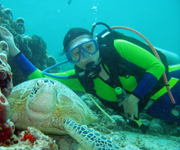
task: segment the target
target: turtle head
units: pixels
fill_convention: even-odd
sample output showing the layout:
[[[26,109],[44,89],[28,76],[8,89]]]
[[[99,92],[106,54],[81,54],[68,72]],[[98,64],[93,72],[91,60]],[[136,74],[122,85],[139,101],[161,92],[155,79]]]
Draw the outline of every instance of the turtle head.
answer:
[[[39,79],[35,84],[31,91],[31,92],[28,97],[26,105],[26,110],[29,117],[29,119],[39,121],[43,121],[47,119],[52,115],[56,102],[56,97],[57,85],[52,80],[44,78],[45,79]]]

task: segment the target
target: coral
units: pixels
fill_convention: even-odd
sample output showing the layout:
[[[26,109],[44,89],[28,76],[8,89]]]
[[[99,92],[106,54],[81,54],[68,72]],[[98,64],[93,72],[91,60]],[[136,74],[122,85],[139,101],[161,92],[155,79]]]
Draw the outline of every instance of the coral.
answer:
[[[32,35],[31,39],[32,37],[32,41],[33,42],[29,43],[29,45],[32,50],[32,52],[37,54],[38,55],[45,54],[46,56],[47,52],[47,46],[43,39],[40,37],[36,35]]]
[[[40,37],[36,35],[31,36],[31,37],[27,35],[24,35],[26,31],[24,18],[19,17],[15,22],[12,17],[8,16],[8,11],[10,16],[12,13],[12,12],[9,8],[5,9],[3,5],[0,2],[0,25],[6,28],[13,34],[14,38],[15,44],[31,63],[35,66],[41,70],[45,69],[51,65],[49,64],[55,64],[56,62],[56,60],[55,62],[51,56],[49,60],[49,57],[47,51],[47,47],[45,41]],[[27,80],[26,76],[25,76],[14,62],[13,58],[9,57],[8,60],[8,62],[12,69],[13,77],[13,84],[16,85],[22,82]],[[60,67],[58,67],[53,70],[50,71],[53,72],[59,72]],[[2,41],[1,37],[0,36],[0,41]]]
[[[7,8],[3,10],[2,11],[8,19],[13,20],[13,16],[12,11],[10,8]]]
[[[48,56],[47,65],[49,67],[54,65],[57,64],[57,63],[54,57],[52,56]],[[58,66],[48,71],[50,73],[58,73],[60,69],[60,66]]]
[[[4,9],[4,7],[0,2],[0,11]]]
[[[23,18],[19,17],[16,21],[17,24],[24,24],[25,22],[25,20]]]
[[[7,140],[13,135],[14,131],[15,128],[13,123],[9,120],[8,121],[8,116],[10,107],[8,102],[6,98],[1,92],[1,89],[0,91],[0,115],[1,113],[0,118],[0,145]]]
[[[2,148],[6,150],[12,149],[10,150],[23,149],[28,149],[35,150],[39,149],[44,150],[42,149],[46,150],[44,149],[51,150],[58,150],[58,147],[54,140],[48,136],[45,135],[41,132],[35,128],[33,127],[28,127],[26,131],[22,131],[19,136],[21,137],[19,137],[19,141],[18,143],[13,145],[9,147],[4,147]]]
[[[30,36],[26,36],[22,37],[20,35],[20,43],[22,44],[19,45],[19,49],[21,49],[21,52],[27,57],[25,58],[31,59],[32,57],[32,52],[29,46],[29,42],[32,42],[32,38]]]
[[[12,76],[11,69],[8,63],[7,62],[7,58],[8,46],[6,42],[4,41],[0,41],[0,145],[4,142],[10,139],[10,138],[13,134],[14,130],[14,124],[9,120],[8,119],[8,115],[10,107],[8,102],[6,98],[7,97],[8,97],[13,87],[12,80]],[[11,143],[10,141],[9,143]]]
[[[26,30],[25,26],[24,22],[25,23],[24,19],[20,17],[20,19],[19,17],[16,21],[17,27],[15,28],[16,32],[20,34],[24,34]]]
[[[7,43],[3,41],[0,41],[0,86],[1,90],[5,97],[8,97],[13,87],[12,80],[12,75],[11,68],[7,62],[7,54],[8,50]]]
[[[0,41],[0,52],[2,52],[8,54],[8,44],[4,41]]]

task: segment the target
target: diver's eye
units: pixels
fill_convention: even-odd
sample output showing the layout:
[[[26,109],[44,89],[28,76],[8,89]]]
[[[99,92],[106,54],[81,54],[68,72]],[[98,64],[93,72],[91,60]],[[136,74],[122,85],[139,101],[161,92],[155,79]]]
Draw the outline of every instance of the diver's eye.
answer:
[[[94,51],[94,47],[93,43],[89,43],[84,46],[86,47],[84,47],[87,51],[92,52]]]
[[[87,47],[87,49],[91,49],[92,48],[92,44],[89,44]]]
[[[86,49],[89,50],[92,48],[92,43],[86,45]]]
[[[71,52],[72,57],[75,59],[79,59],[80,52],[78,48],[74,50]]]
[[[77,51],[73,53],[73,56],[79,56],[79,51]]]

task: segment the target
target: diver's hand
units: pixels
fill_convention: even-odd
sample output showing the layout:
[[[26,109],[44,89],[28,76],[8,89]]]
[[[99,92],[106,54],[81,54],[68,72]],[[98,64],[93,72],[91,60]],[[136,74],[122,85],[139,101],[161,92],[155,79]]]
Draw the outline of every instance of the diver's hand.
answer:
[[[14,42],[14,39],[12,34],[5,28],[1,26],[0,27],[0,35],[4,41],[8,44],[9,50],[9,52],[12,57],[18,54],[20,51],[16,46]]]
[[[138,105],[139,99],[132,94],[131,95],[121,102],[120,101],[119,106],[123,105],[124,111],[124,113],[127,119],[129,118],[129,115],[132,120],[136,117],[137,119],[138,117]]]

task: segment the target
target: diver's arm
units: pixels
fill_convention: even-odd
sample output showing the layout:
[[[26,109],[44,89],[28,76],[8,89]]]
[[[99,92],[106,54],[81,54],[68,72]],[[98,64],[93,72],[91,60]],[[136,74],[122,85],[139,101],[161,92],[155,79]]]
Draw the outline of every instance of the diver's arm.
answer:
[[[138,85],[132,93],[140,99],[143,99],[146,94],[153,88],[160,78],[165,71],[165,68],[163,64],[154,56],[147,51],[140,47],[136,45],[126,41],[122,40],[115,40],[114,43],[114,45],[117,50],[123,58],[127,60],[127,61],[136,65],[144,69],[145,71],[145,73],[143,77]]]
[[[22,72],[29,78],[27,79],[33,79],[45,77],[53,79],[58,81],[64,84],[70,88],[72,90],[81,91],[85,92],[84,88],[82,86],[77,78],[71,79],[61,79],[53,77],[52,77],[45,75],[37,68],[30,62],[29,61],[22,53],[20,53],[14,57],[14,60],[19,67]],[[68,76],[73,75],[75,74],[75,70],[71,70],[66,72],[60,73],[51,73],[51,74],[59,76]]]
[[[16,46],[14,42],[14,39],[12,34],[5,28],[1,26],[0,27],[0,35],[7,44],[8,44],[9,52],[12,57],[16,56],[20,51]]]
[[[48,76],[47,75],[43,75],[43,73],[38,69],[35,70],[35,71],[30,74],[29,73],[28,79],[31,79],[45,77],[50,78],[58,81],[64,84],[70,88],[72,90],[76,91],[80,91],[85,92],[85,91],[81,84],[77,78],[66,79],[62,79]],[[65,72],[59,73],[51,73],[52,75],[61,76],[70,76],[75,74],[75,70],[70,70]]]
[[[9,47],[9,51],[11,56],[13,57],[20,53],[20,50],[15,46],[16,47],[13,46],[11,47]]]
[[[51,77],[45,75],[30,62],[20,51],[16,46],[14,42],[14,39],[12,34],[5,28],[0,26],[0,35],[7,44],[8,44],[9,50],[10,55],[13,57],[16,63],[24,74],[29,78],[27,79],[32,79],[45,77],[54,79],[59,81],[63,83],[69,87],[70,89],[80,91],[84,91],[84,88],[83,88],[78,80],[79,79],[59,79]],[[64,76],[62,75],[66,76],[71,75],[76,72],[71,71],[73,72],[69,71],[71,72],[58,74],[56,75]]]

